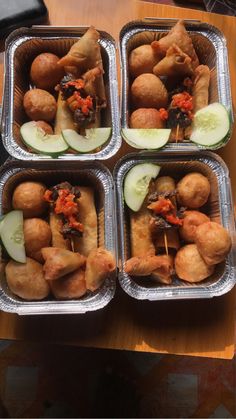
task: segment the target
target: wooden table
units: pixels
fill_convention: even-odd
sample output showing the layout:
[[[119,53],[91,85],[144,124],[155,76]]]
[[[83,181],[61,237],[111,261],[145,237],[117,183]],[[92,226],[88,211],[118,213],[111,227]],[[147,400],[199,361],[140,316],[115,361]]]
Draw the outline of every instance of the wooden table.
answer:
[[[113,301],[103,310],[81,316],[77,315],[60,316],[22,317],[12,314],[0,313],[0,338],[6,339],[35,340],[94,347],[178,354],[184,354],[207,357],[231,359],[234,353],[235,295],[234,290],[224,296],[212,300],[161,302],[142,302],[131,299],[118,287],[117,292]],[[44,0],[48,8],[52,25],[93,25],[110,33],[117,41],[121,27],[128,21],[147,16],[185,18],[192,18],[211,23],[223,31],[228,41],[229,58],[234,106],[236,99],[236,75],[234,65],[236,61],[236,51],[234,43],[236,36],[236,19],[231,17],[209,14],[202,12],[130,0],[68,0],[61,2],[54,0]],[[229,166],[233,185],[234,197],[236,192],[236,167],[235,163],[236,149],[236,132],[235,129],[230,143],[220,153]]]

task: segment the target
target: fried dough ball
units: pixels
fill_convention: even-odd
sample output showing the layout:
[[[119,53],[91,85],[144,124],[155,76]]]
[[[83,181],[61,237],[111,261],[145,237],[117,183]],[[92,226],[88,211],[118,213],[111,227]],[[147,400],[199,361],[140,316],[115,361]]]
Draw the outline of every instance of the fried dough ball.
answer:
[[[63,67],[57,65],[58,60],[59,62],[59,57],[54,54],[50,53],[40,53],[33,61],[31,67],[30,74],[30,78],[37,88],[48,90],[52,90],[63,77],[64,73]]]
[[[189,243],[194,243],[195,241],[195,236],[196,228],[200,225],[206,222],[210,221],[209,217],[203,213],[193,210],[191,211],[185,211],[183,215],[184,215],[183,222],[182,226],[179,228],[179,232],[182,239]]]
[[[14,209],[23,210],[23,217],[26,218],[40,217],[44,214],[48,206],[46,202],[43,197],[46,190],[46,186],[38,182],[33,182],[27,181],[23,182],[16,187],[13,193],[12,204]]]
[[[130,117],[130,127],[133,128],[145,128],[149,129],[156,128],[164,128],[165,124],[163,120],[162,120],[160,116],[160,112],[157,109],[153,108],[139,108],[132,113]]]
[[[32,89],[26,92],[24,96],[23,103],[24,108],[26,113],[29,118],[36,121],[41,120],[47,121],[52,121],[56,115],[57,105],[55,98],[51,94],[44,90],[36,88],[37,89]]]
[[[19,263],[12,260],[6,265],[6,279],[9,287],[12,292],[18,296],[26,300],[39,300],[43,299],[49,295],[50,289],[48,284],[44,277],[42,265],[33,259],[26,257],[26,263]]]
[[[195,235],[195,241],[200,254],[204,260],[208,265],[212,265],[217,264],[224,261],[230,250],[232,245],[230,236],[227,230],[221,225],[215,222],[209,221],[197,227]]]
[[[161,59],[160,55],[157,53],[155,51],[151,46],[152,45],[142,45],[138,47],[131,51],[129,58],[129,66],[130,74],[134,77],[136,77],[144,73],[152,73],[153,68]]]
[[[137,77],[134,81],[131,86],[131,94],[132,102],[136,108],[157,108],[157,109],[166,107],[168,102],[168,93],[164,85],[160,79],[153,74],[145,73]]]
[[[57,280],[49,281],[52,294],[53,294],[56,299],[68,299],[79,298],[83,296],[86,292],[85,271],[80,268],[79,269]]]
[[[210,184],[208,180],[205,176],[201,174],[196,172],[192,172],[183,177],[177,184],[177,196],[179,204],[192,209],[196,209],[203,206],[207,201],[210,194]]]
[[[23,226],[25,246],[26,255],[42,263],[44,262],[41,252],[42,248],[50,246],[52,235],[51,230],[49,224],[45,221],[39,218],[32,218],[24,220]]]
[[[197,244],[189,244],[182,247],[177,253],[175,259],[175,269],[177,276],[181,279],[185,281],[192,282],[199,282],[205,279],[209,276],[213,274],[214,270],[214,266],[210,266],[206,264],[204,260],[200,254],[196,245]]]
[[[53,134],[53,130],[51,126],[47,123],[44,121],[36,121],[35,124],[40,128],[47,134],[51,135]]]

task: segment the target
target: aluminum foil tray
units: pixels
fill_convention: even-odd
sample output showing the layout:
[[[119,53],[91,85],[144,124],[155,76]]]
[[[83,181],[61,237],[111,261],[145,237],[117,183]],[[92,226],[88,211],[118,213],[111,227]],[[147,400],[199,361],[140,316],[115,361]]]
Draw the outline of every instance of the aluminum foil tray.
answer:
[[[119,255],[119,278],[120,284],[124,291],[132,297],[136,299],[145,300],[164,300],[208,298],[225,294],[236,284],[236,244],[235,225],[233,213],[233,206],[230,181],[228,169],[222,159],[213,153],[205,151],[203,152],[197,152],[190,154],[182,154],[166,153],[161,155],[156,153],[130,154],[119,161],[116,166],[114,172],[114,178],[116,186],[118,221]],[[155,163],[161,166],[161,170],[159,175],[169,175],[178,179],[191,171],[196,171],[208,177],[211,185],[211,192],[208,207],[208,214],[212,221],[218,221],[229,231],[232,241],[232,249],[225,262],[218,265],[213,275],[200,283],[190,283],[182,281],[175,276],[171,285],[167,285],[152,283],[147,277],[132,277],[125,273],[124,268],[125,261],[131,257],[130,244],[130,238],[129,211],[124,201],[123,190],[123,185],[124,179],[128,171],[137,164],[146,162]]]
[[[52,157],[34,153],[28,151],[21,139],[20,132],[20,126],[26,121],[26,117],[23,107],[23,96],[30,86],[29,74],[30,70],[30,65],[35,57],[42,52],[51,52],[59,56],[63,55],[68,51],[72,44],[78,40],[86,31],[89,27],[65,27],[37,26],[39,27],[26,28],[22,28],[15,31],[7,38],[5,56],[5,77],[3,103],[2,124],[3,143],[6,149],[11,156],[21,160],[54,160]],[[102,110],[101,119],[103,127],[112,127],[112,135],[108,143],[99,151],[95,153],[77,154],[66,153],[60,156],[57,160],[74,160],[85,161],[98,159],[103,160],[107,159],[116,153],[120,147],[121,143],[117,77],[116,60],[116,52],[115,41],[110,35],[103,31],[99,31],[101,36],[99,41],[101,48],[104,70],[104,80],[107,99],[107,108]]]
[[[225,106],[228,111],[231,122],[231,128],[233,121],[233,114],[228,58],[226,42],[224,35],[215,27],[209,24],[193,20],[185,20],[185,26],[191,38],[201,65],[202,64],[208,65],[211,71],[211,76],[209,90],[209,103],[219,102]],[[153,35],[153,39],[157,40],[166,35],[178,20],[175,19],[147,18],[142,20],[129,22],[121,29],[120,36],[120,51],[121,67],[122,87],[121,110],[121,124],[122,128],[127,128],[129,119],[129,106],[130,101],[129,94],[131,80],[128,69],[128,58],[131,50],[145,43],[140,34],[147,31]],[[169,143],[159,152],[171,152],[196,151],[199,149],[207,149],[203,146],[199,146],[190,142],[185,141],[176,143]],[[230,138],[232,128],[229,135],[220,143],[210,149],[217,149],[225,145]]]
[[[95,201],[98,219],[98,245],[103,246],[116,256],[116,243],[113,198],[113,182],[110,172],[100,163],[93,162],[81,163],[79,168],[72,161],[68,170],[68,165],[62,162],[58,165],[54,163],[37,163],[19,162],[15,160],[5,163],[0,172],[0,213],[1,215],[11,210],[11,199],[14,188],[22,181],[40,181],[49,186],[54,185],[59,182],[67,180],[73,184],[93,186],[95,193]],[[114,296],[116,287],[116,273],[105,280],[104,285],[95,292],[87,292],[83,298],[75,300],[58,301],[54,299],[50,299],[39,301],[25,301],[13,294],[8,288],[3,270],[0,276],[0,309],[7,312],[17,313],[21,315],[46,314],[63,314],[84,313],[97,310],[106,306]]]

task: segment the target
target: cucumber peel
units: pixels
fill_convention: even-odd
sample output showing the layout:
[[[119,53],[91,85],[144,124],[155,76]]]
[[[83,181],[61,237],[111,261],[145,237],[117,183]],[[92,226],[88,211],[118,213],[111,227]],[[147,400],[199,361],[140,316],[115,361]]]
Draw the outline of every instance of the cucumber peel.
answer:
[[[169,140],[171,129],[145,129],[123,128],[121,131],[122,136],[127,143],[134,148],[139,149],[157,150],[165,146]]]
[[[160,170],[160,166],[152,163],[141,163],[143,164],[138,164],[132,168],[130,170],[127,174],[124,181],[124,198],[127,205],[130,209],[136,212],[140,209],[144,201],[149,189],[149,184],[151,179],[155,179],[158,175]]]
[[[87,153],[92,151],[106,143],[110,137],[112,132],[111,128],[103,127],[105,128],[93,128],[85,130],[85,136],[78,134],[75,130],[69,129],[63,130],[62,133],[63,138],[70,148],[81,153]]]
[[[22,263],[26,263],[26,257],[24,244],[23,223],[23,212],[20,210],[14,210],[5,215],[5,216],[1,222],[1,239],[5,249],[10,257],[16,261]]]

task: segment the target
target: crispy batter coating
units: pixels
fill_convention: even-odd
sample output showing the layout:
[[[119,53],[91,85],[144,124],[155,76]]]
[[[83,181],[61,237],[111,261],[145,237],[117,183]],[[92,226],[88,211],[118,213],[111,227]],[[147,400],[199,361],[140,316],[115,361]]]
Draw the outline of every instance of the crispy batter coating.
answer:
[[[52,293],[56,299],[76,299],[82,297],[86,293],[85,270],[80,268],[75,271],[66,275],[61,278],[49,282]]]
[[[45,275],[45,280],[55,280],[62,277],[67,274],[72,272],[81,267],[85,264],[86,260],[84,256],[65,249],[58,248],[52,247],[45,248],[41,249],[42,255],[45,261],[43,268]]]
[[[157,109],[153,108],[139,108],[132,113],[130,117],[130,127],[133,128],[142,128],[146,129],[159,128],[164,128],[165,124],[163,120],[162,120],[160,116],[160,112]]]
[[[129,68],[130,74],[134,77],[136,77],[144,73],[152,73],[152,70],[155,65],[160,61],[161,57],[160,53],[154,49],[153,49],[151,45],[146,44],[138,47],[132,50],[129,56]]]
[[[188,208],[195,209],[202,207],[207,201],[209,197],[210,193],[210,184],[208,180],[205,176],[201,174],[196,172],[192,172],[183,177],[177,184],[177,196],[179,204],[183,206]]]
[[[153,73],[157,76],[166,76],[173,77],[180,76],[193,76],[193,69],[191,63],[191,58],[186,54],[174,43],[167,51],[166,55],[161,61],[157,63],[153,69]]]
[[[131,97],[133,105],[137,108],[166,108],[168,101],[168,94],[166,89],[164,85],[160,79],[153,74],[145,73],[137,77],[134,81],[131,86]]]
[[[172,276],[174,273],[174,259],[173,255],[162,255],[162,262],[163,262],[162,266],[151,273],[151,279],[155,281],[156,282],[164,284],[171,284],[172,282]]]
[[[214,270],[214,266],[210,266],[206,264],[204,260],[200,254],[196,245],[197,244],[189,244],[182,247],[177,253],[175,259],[175,269],[177,276],[181,279],[185,281],[192,282],[200,282],[208,277],[213,274]]]
[[[157,256],[135,257],[133,257],[129,259],[125,262],[125,272],[129,274],[129,275],[140,276],[145,276],[149,275],[153,272],[154,272],[166,275],[166,273],[170,274],[170,260],[166,258],[166,255],[159,255]]]
[[[64,71],[62,67],[58,65],[59,57],[54,54],[45,52],[47,53],[42,53],[37,56],[33,61],[31,65],[30,73],[30,77],[32,81],[37,88],[48,90],[52,90],[63,77]]]
[[[101,286],[103,282],[108,276],[108,275],[114,271],[116,267],[116,263],[113,255],[107,250],[103,248],[99,247],[100,248],[94,249],[90,252],[87,258],[86,266],[85,275],[86,286],[88,290],[93,291],[97,290]]]
[[[198,249],[201,255],[205,262],[209,265],[213,265],[224,261],[230,250],[232,245],[230,236],[227,230],[221,225],[215,222],[209,221],[197,227],[195,234],[195,241]]]
[[[32,259],[27,257],[24,264],[16,262],[12,260],[6,265],[6,279],[9,287],[12,292],[18,296],[26,300],[39,300],[43,299],[47,297],[50,291],[49,285],[48,284],[44,277],[43,268],[41,264],[36,261]]]
[[[193,210],[191,211],[185,211],[183,215],[184,215],[183,224],[179,229],[180,237],[188,243],[193,243],[195,242],[195,238],[196,228],[200,225],[206,222],[210,221],[209,217],[203,213]]]
[[[50,227],[47,222],[39,218],[32,218],[24,220],[24,224],[23,226],[25,246],[26,255],[36,260],[41,263],[45,262],[41,253],[41,248],[50,246],[52,236]]]
[[[14,209],[22,210],[24,218],[28,218],[39,217],[43,215],[48,207],[48,205],[45,201],[43,197],[46,190],[46,186],[41,183],[37,182],[30,182],[26,181],[19,184],[15,189],[13,193],[12,204]]]
[[[42,120],[49,122],[53,120],[56,114],[57,106],[56,100],[51,94],[44,90],[36,88],[37,89],[32,89],[26,92],[24,96],[23,103],[24,108],[26,113],[29,118],[35,121]]]

